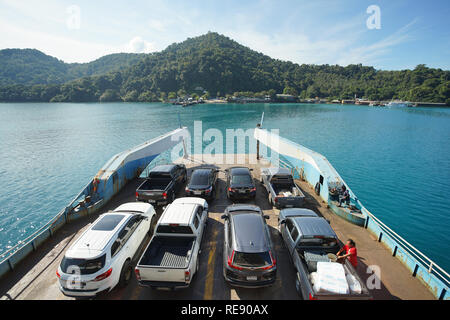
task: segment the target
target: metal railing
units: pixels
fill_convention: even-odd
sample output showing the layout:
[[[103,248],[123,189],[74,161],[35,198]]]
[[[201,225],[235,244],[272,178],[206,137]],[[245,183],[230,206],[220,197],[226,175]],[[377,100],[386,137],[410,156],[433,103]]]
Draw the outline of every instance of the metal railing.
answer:
[[[389,236],[398,243],[401,248],[406,251],[410,254],[420,263],[427,269],[428,273],[433,274],[443,281],[447,287],[450,285],[450,275],[441,267],[402,237],[395,232],[369,211],[358,201],[360,205],[364,208],[366,213],[367,213],[368,219],[372,219],[377,226]],[[366,221],[366,226],[368,223]]]

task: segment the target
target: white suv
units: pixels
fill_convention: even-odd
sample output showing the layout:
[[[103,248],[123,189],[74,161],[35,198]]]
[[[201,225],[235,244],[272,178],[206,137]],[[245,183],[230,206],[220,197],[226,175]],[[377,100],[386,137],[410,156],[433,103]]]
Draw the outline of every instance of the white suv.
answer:
[[[124,286],[128,283],[133,273],[131,263],[147,233],[153,233],[152,227],[155,223],[155,211],[152,205],[141,202],[125,203],[113,211],[101,215],[75,242],[67,251],[57,271],[60,289],[64,295],[74,297],[92,297],[101,292],[110,292],[116,285]]]

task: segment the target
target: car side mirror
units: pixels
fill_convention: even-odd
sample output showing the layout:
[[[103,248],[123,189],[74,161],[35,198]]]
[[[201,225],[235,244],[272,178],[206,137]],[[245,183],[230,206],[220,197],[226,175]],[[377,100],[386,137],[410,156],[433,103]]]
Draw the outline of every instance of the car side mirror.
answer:
[[[326,220],[330,225],[331,223],[331,221],[327,219]]]
[[[282,220],[281,219],[280,224],[285,224],[286,222],[286,220]]]
[[[228,219],[228,216],[229,215],[225,214],[221,216],[221,219],[225,219],[224,220]]]
[[[264,215],[263,217],[268,220],[269,218],[270,220],[270,216],[268,215]]]
[[[249,171],[254,171],[254,169],[250,168]]]

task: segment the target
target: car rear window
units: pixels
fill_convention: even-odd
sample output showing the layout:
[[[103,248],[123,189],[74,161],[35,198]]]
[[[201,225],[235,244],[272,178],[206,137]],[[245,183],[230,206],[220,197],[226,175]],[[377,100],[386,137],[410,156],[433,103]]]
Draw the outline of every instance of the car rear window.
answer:
[[[62,272],[72,274],[76,274],[87,275],[96,273],[104,267],[106,258],[106,254],[98,258],[94,259],[82,259],[68,258],[64,257],[60,265]]]
[[[334,238],[314,237],[310,237],[308,238],[303,238],[299,240],[298,246],[303,247],[332,247],[336,245],[337,245],[337,240]]]
[[[250,176],[248,175],[233,175],[231,179],[231,183],[234,185],[250,185],[252,184],[252,180]]]
[[[165,233],[184,234],[193,234],[193,232],[190,226],[183,226],[163,225],[159,225],[157,229],[157,233]]]
[[[154,172],[149,174],[149,178],[154,179],[159,179],[164,180],[171,179],[171,177],[170,173],[164,173]]]
[[[272,261],[269,252],[255,253],[251,253],[235,252],[233,260],[233,263],[240,266],[247,267],[260,267],[267,266],[272,264]]]
[[[124,215],[119,215],[109,214],[111,215],[106,215],[101,218],[92,228],[92,230],[101,231],[110,231],[114,230],[124,217]]]
[[[200,173],[196,173],[194,172],[191,178],[190,184],[193,185],[208,185],[209,181],[209,176],[208,174],[204,172]]]

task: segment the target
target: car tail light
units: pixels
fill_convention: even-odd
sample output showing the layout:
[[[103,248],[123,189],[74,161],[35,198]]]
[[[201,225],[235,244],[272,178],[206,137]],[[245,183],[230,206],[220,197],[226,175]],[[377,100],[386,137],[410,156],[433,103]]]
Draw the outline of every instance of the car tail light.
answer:
[[[190,189],[186,187],[185,190],[186,193],[190,193]]]
[[[188,270],[186,271],[185,272],[185,282],[189,282],[190,278],[190,271]]]
[[[315,298],[310,292],[309,294],[309,300],[317,300],[317,298]]]
[[[271,251],[269,251],[269,254],[271,258],[272,264],[268,266],[261,268],[264,270],[268,270],[274,268],[276,265],[276,260],[273,256]]]
[[[254,188],[253,188],[249,191],[254,192],[256,191],[256,187]]]
[[[57,269],[56,274],[58,278],[62,278],[61,277],[59,273]]]
[[[167,199],[167,194],[165,191],[162,195],[164,199]]]
[[[230,186],[230,188],[228,188],[229,193],[230,192],[234,192],[234,188],[233,190]]]
[[[278,198],[276,196],[274,199],[275,204],[276,203],[278,202]]]
[[[139,195],[137,191],[135,194],[135,195],[137,199]]]
[[[93,280],[95,281],[101,281],[107,278],[111,275],[112,271],[112,268],[109,269],[109,270],[102,274],[98,276]]]
[[[139,269],[135,268],[135,274],[138,281],[142,280],[141,279],[140,273]]]
[[[205,193],[210,193],[212,191],[212,187],[210,187],[210,188],[205,190]]]
[[[239,270],[243,270],[243,268],[235,265],[233,264],[233,260],[235,251],[233,250],[231,255],[232,256],[228,258],[228,266],[235,269]]]

